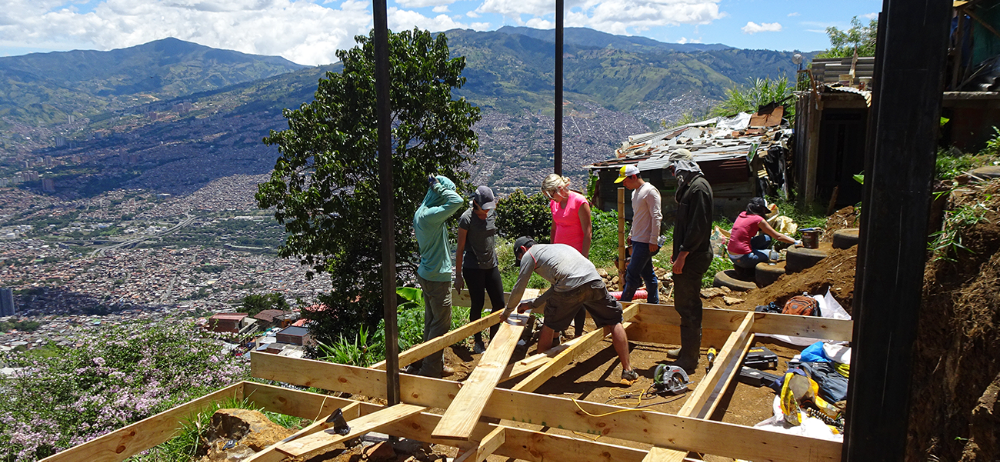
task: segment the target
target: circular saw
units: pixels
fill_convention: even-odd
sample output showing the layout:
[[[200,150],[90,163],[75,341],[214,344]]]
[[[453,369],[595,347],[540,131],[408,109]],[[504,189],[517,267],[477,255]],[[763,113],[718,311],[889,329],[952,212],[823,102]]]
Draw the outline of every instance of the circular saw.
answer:
[[[658,393],[663,392],[668,392],[674,394],[679,394],[687,391],[687,387],[690,383],[688,375],[683,369],[677,366],[661,364],[656,367],[654,374],[654,387]]]

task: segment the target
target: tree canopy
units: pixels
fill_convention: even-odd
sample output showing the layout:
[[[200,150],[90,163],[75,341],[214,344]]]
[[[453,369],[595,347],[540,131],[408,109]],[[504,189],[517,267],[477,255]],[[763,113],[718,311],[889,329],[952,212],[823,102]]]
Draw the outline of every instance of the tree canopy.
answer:
[[[851,21],[851,28],[842,31],[835,27],[827,27],[826,32],[830,38],[831,48],[819,54],[814,58],[841,58],[852,57],[856,48],[859,56],[875,56],[877,32],[877,20],[872,18],[866,27],[856,15]]]
[[[326,78],[320,79],[314,101],[283,113],[288,121],[288,130],[272,131],[263,143],[277,146],[280,154],[269,181],[260,184],[256,197],[259,208],[275,208],[275,219],[284,226],[288,237],[279,249],[279,256],[298,258],[303,265],[310,265],[309,278],[317,271],[330,274],[331,292],[319,298],[328,308],[309,314],[318,324],[313,330],[320,341],[336,341],[340,333],[356,331],[361,322],[373,327],[382,311],[380,206],[377,149],[377,126],[374,69],[374,35],[356,36],[357,47],[336,53],[344,66],[341,73],[327,73]],[[452,89],[464,85],[465,57],[450,58],[446,35],[417,30],[389,34],[392,125],[394,200],[395,210],[394,235],[398,273],[409,274],[416,266],[417,245],[412,235],[412,217],[427,189],[427,173],[445,175],[462,185],[469,176],[458,169],[478,148],[478,139],[471,127],[480,119],[479,110],[464,99],[452,99]]]

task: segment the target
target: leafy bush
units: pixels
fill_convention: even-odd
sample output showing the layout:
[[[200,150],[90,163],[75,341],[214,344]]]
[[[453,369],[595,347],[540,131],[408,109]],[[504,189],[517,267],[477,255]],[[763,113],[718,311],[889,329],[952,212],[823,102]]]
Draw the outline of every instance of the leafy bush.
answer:
[[[0,376],[0,428],[0,459],[8,461],[26,461],[39,459],[138,421],[246,378],[249,368],[240,358],[226,354],[221,341],[199,336],[192,321],[171,320],[162,322],[136,323],[108,328],[78,336],[79,347],[50,346],[44,349],[9,353],[4,359],[5,364],[17,372],[11,376]]]
[[[710,111],[710,116],[727,116],[743,112],[756,113],[759,107],[774,102],[782,101],[791,95],[794,89],[785,76],[779,79],[773,80],[769,78],[747,78],[748,86],[735,86],[727,90],[725,99]],[[794,104],[785,104],[784,118],[791,121],[794,117]]]
[[[496,222],[499,234],[512,240],[522,236],[532,237],[536,242],[545,243],[549,241],[552,223],[551,211],[549,207],[550,201],[540,192],[530,196],[524,193],[521,189],[517,189],[511,194],[499,200],[496,209],[497,218]]]
[[[618,217],[617,212],[607,212],[594,208],[592,211],[592,243],[590,253],[590,260],[598,267],[606,267],[613,266],[614,260],[618,253]]]

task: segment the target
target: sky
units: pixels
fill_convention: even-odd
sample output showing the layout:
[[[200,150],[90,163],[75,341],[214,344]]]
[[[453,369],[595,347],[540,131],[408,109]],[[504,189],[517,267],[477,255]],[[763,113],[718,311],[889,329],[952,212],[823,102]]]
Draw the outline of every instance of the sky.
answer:
[[[321,65],[337,62],[335,51],[355,46],[354,36],[367,34],[373,25],[372,2],[355,0],[3,0],[4,8],[0,9],[0,57],[42,52],[125,48],[169,37],[213,47],[261,55],[280,56],[302,65]],[[565,0],[565,27],[585,27],[617,35],[642,36],[669,43],[720,43],[738,48],[819,51],[829,47],[826,27],[848,28],[855,15],[865,24],[881,10],[881,0],[843,0],[834,3],[805,0]],[[435,32],[459,28],[490,32],[505,25],[552,29],[555,24],[555,0],[387,0],[389,28],[396,31],[418,27]]]

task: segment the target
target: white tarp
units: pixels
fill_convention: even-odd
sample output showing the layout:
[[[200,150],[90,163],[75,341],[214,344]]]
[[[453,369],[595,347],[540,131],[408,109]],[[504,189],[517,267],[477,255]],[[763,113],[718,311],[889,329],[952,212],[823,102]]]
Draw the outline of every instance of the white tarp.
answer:
[[[742,112],[732,117],[720,117],[716,125],[717,129],[732,130],[744,130],[748,128],[751,116],[751,114],[746,112]]]

